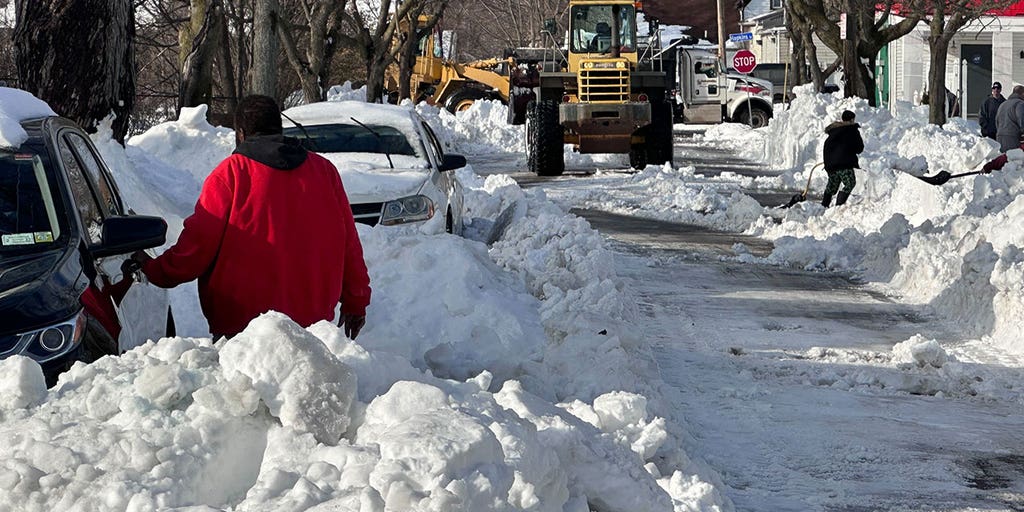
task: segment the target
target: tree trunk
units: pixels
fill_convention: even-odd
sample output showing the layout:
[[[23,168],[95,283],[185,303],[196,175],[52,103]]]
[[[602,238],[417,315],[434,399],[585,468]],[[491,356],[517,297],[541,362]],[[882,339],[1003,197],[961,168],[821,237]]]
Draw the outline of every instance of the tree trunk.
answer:
[[[178,107],[192,107],[202,104],[210,104],[212,98],[213,64],[216,47],[220,39],[218,35],[221,29],[220,20],[219,0],[192,0],[191,21],[182,30],[179,37],[181,45],[180,62],[182,73],[182,82],[180,87]]]
[[[930,38],[929,45],[931,55],[928,79],[929,109],[929,123],[942,126],[947,120],[945,88],[946,63],[949,41],[944,37],[940,36],[936,38]]]
[[[255,7],[254,22],[252,80],[252,92],[276,98],[277,88],[278,37],[278,0],[256,0]]]
[[[815,90],[819,92],[823,90],[825,77],[822,72],[817,56],[816,47],[813,42],[812,33],[809,31],[804,31],[802,36],[804,40],[803,45],[809,61],[809,66],[811,77]]]
[[[133,41],[135,29],[134,7],[132,0],[17,0],[15,4],[17,24],[13,35],[20,86],[49,103],[55,112],[90,130],[111,113],[115,115],[112,127],[115,139],[122,143],[127,133],[135,95],[135,78]]]
[[[387,58],[374,58],[369,61],[367,67],[367,96],[366,101],[372,103],[381,103],[383,98],[385,73],[389,63]],[[389,56],[389,54],[384,54],[384,56]]]
[[[419,98],[413,98],[413,94],[411,80],[413,69],[415,63],[419,40],[421,32],[417,28],[417,24],[418,12],[417,15],[410,16],[409,27],[405,39],[401,41],[399,52],[398,69],[398,102],[406,98],[411,99],[415,102]]]
[[[220,25],[222,29],[219,31],[220,39],[219,49],[220,53],[219,57],[222,82],[222,88],[223,93],[227,98],[227,112],[232,113],[236,110],[238,99],[237,93],[238,87],[234,70],[231,52],[231,43],[229,34],[227,29],[228,25],[228,19],[222,11]],[[240,75],[237,79],[241,79]]]

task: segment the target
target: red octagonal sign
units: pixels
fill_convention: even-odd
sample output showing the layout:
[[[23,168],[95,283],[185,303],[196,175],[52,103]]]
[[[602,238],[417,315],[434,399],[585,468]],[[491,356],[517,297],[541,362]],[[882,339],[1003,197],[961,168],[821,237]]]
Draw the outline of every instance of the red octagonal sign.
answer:
[[[748,50],[738,50],[735,54],[732,60],[732,67],[738,72],[744,74],[748,74],[756,68],[756,58],[754,54]]]

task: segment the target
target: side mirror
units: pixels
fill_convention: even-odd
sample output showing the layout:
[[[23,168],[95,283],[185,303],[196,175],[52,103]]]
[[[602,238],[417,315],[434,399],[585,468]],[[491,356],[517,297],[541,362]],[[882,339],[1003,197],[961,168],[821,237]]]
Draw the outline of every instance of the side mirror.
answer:
[[[102,240],[99,246],[92,248],[91,252],[94,257],[103,257],[130,253],[136,251],[160,246],[164,244],[166,240],[167,223],[161,218],[149,216],[114,216],[104,220],[102,228]]]
[[[463,155],[455,154],[445,154],[443,157],[440,168],[441,172],[449,171],[465,167],[467,163],[466,159]]]

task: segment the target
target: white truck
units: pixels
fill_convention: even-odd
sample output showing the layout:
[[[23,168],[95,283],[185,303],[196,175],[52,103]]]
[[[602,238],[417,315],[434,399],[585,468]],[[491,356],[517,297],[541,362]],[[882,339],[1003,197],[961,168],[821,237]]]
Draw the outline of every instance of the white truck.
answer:
[[[672,95],[675,101],[675,116],[677,122],[708,124],[724,122],[736,122],[751,125],[756,128],[766,126],[773,113],[772,101],[773,89],[771,82],[722,70],[716,53],[708,48],[692,46],[675,46],[675,76],[676,86]]]

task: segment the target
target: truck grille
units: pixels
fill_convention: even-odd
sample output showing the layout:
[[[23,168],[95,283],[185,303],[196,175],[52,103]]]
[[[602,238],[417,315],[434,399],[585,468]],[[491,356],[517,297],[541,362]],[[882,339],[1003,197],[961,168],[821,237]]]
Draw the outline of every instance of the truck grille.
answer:
[[[361,223],[366,224],[370,226],[374,226],[378,224],[382,213],[383,203],[378,202],[376,203],[372,203],[352,204],[351,206],[355,221]]]
[[[629,100],[630,86],[630,77],[628,69],[616,68],[587,68],[579,70],[579,97],[581,102],[604,103],[624,103]]]

